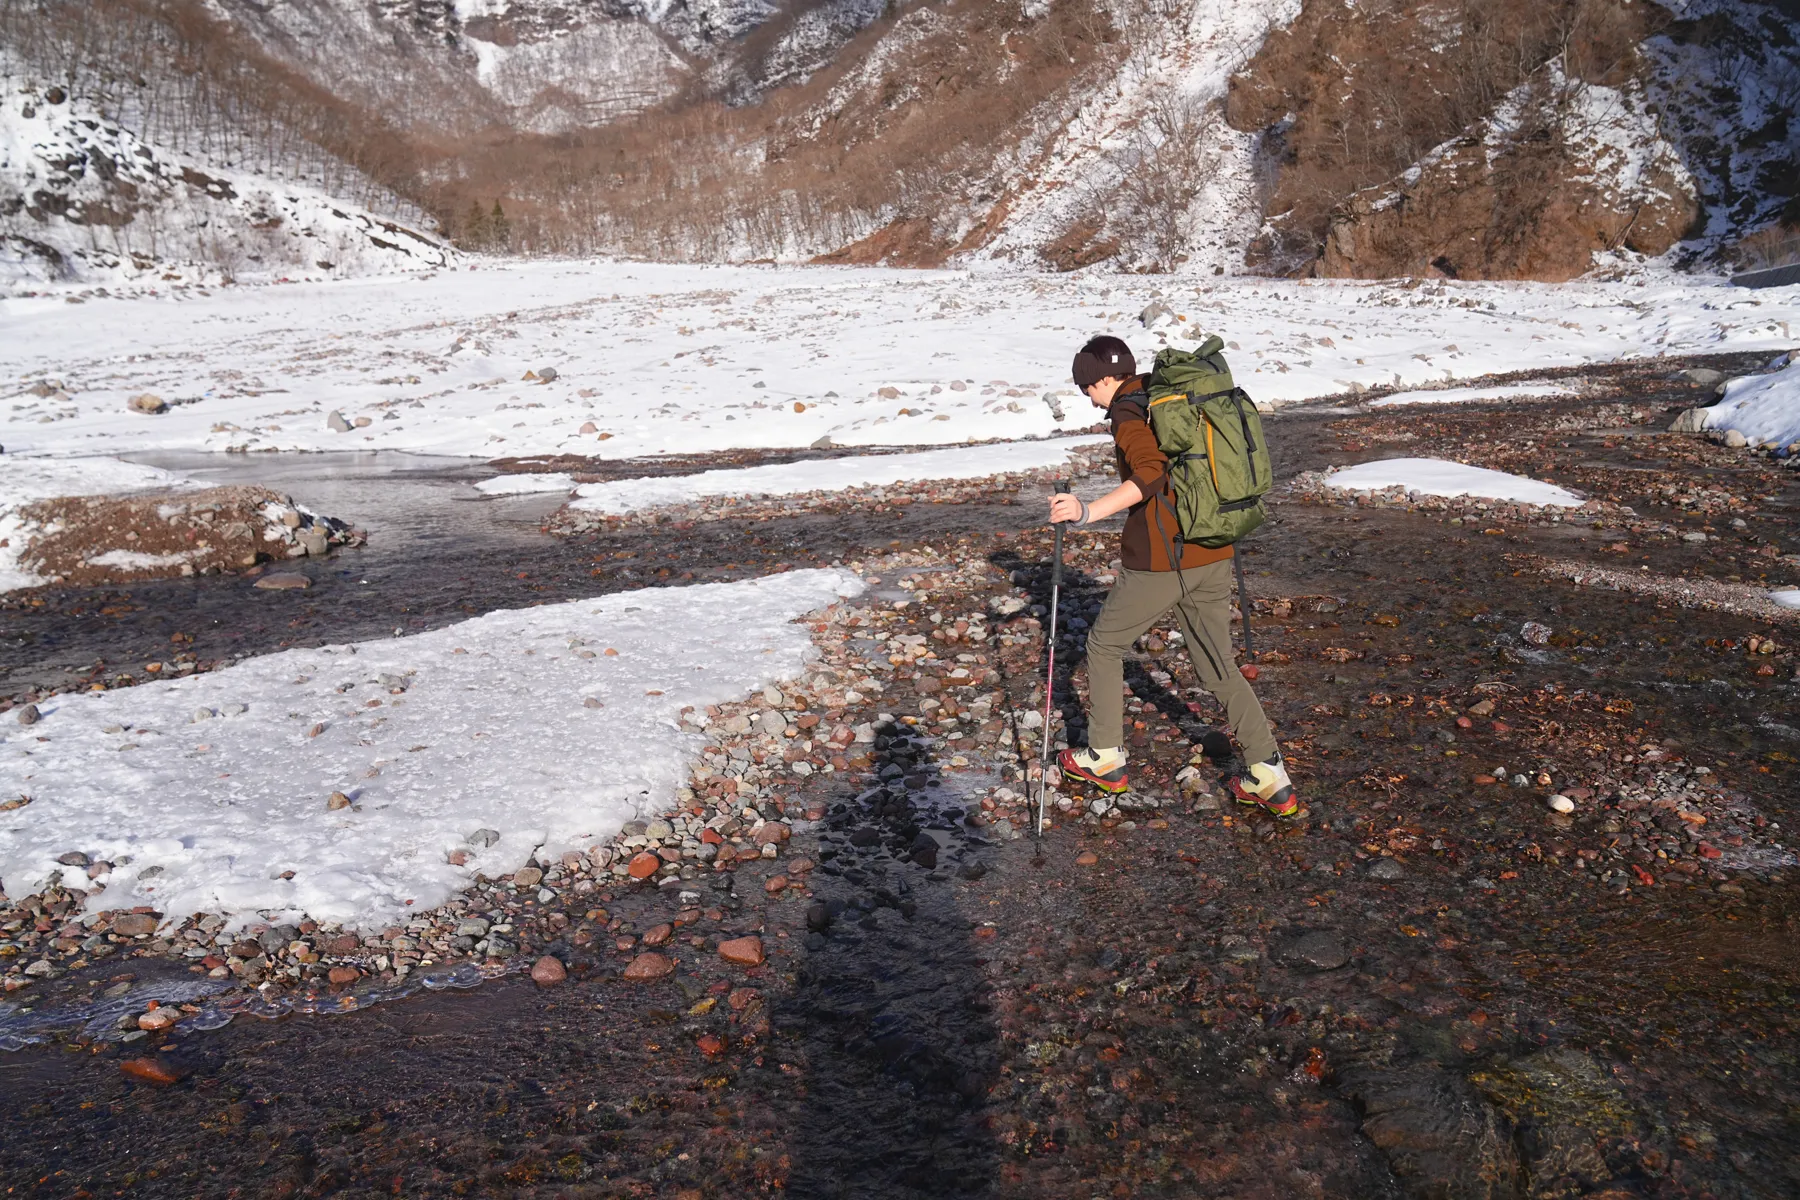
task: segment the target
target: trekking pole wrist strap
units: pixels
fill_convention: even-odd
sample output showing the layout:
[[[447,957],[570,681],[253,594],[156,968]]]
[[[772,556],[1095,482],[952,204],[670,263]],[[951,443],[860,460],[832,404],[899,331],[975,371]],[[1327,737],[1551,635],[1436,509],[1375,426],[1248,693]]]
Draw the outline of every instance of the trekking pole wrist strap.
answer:
[[[1077,499],[1081,512],[1080,517],[1077,523],[1084,525],[1088,524],[1090,520],[1090,511],[1089,504],[1085,501]]]

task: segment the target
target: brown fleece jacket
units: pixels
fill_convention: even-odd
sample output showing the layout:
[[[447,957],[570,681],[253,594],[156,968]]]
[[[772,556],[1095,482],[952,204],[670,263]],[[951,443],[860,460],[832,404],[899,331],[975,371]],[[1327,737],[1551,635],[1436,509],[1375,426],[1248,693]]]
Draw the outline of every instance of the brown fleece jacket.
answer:
[[[1121,562],[1124,569],[1142,571],[1173,571],[1171,551],[1179,536],[1179,523],[1166,485],[1167,460],[1160,450],[1147,418],[1147,397],[1141,376],[1127,380],[1109,405],[1108,415],[1114,440],[1117,467],[1121,480],[1135,483],[1146,498],[1128,510],[1121,545]],[[1181,568],[1190,569],[1232,558],[1233,547],[1210,549],[1192,544],[1181,544]]]

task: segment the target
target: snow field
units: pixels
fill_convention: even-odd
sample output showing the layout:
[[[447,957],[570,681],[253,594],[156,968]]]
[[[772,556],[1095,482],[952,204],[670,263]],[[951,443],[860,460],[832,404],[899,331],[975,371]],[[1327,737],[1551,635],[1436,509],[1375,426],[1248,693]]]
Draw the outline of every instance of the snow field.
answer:
[[[984,478],[992,475],[1055,467],[1067,462],[1070,450],[1110,442],[1109,438],[1090,437],[1001,444],[890,455],[831,458],[738,469],[713,470],[687,476],[638,478],[580,485],[570,509],[614,515],[686,503],[702,498],[732,496],[773,496],[885,486],[906,482]]]
[[[115,865],[87,904],[91,911],[150,905],[168,914],[223,912],[237,926],[268,917],[311,917],[371,929],[442,903],[481,873],[494,878],[523,867],[537,848],[580,850],[610,837],[632,816],[668,809],[705,739],[678,729],[679,710],[727,701],[798,673],[817,653],[797,617],[863,591],[861,581],[844,570],[805,570],[739,583],[648,589],[596,599],[497,612],[421,635],[270,655],[185,680],[46,700],[39,723],[0,732],[0,794],[33,798],[0,821],[0,881],[13,896],[37,890],[59,869],[80,888],[80,869],[59,867],[55,859],[74,849]],[[470,838],[482,828],[499,833],[491,847]],[[327,807],[334,791],[350,799],[347,808]]]
[[[483,457],[568,453],[609,458],[811,444],[828,435],[838,445],[945,445],[1040,436],[1088,426],[1093,415],[1077,397],[1046,404],[1044,391],[1067,391],[1071,354],[1090,335],[1119,333],[1145,362],[1163,345],[1219,330],[1238,381],[1265,407],[1368,387],[1419,387],[1502,372],[1670,353],[1788,347],[1800,322],[1800,292],[1765,296],[1694,282],[1405,286],[1392,283],[1131,277],[813,267],[722,267],[534,261],[408,277],[224,289],[205,296],[91,300],[76,308],[50,297],[0,301],[0,378],[63,384],[56,396],[15,395],[0,413],[0,438],[10,455],[93,454],[140,450],[396,450]],[[163,416],[125,418],[124,401],[145,391],[179,403]],[[1155,297],[1185,318],[1146,332],[1136,316]],[[325,422],[333,410],[367,426],[333,433]],[[544,366],[559,372],[549,383],[523,378]]]
[[[1397,486],[1412,492],[1437,496],[1470,496],[1542,506],[1579,507],[1584,501],[1569,490],[1538,480],[1434,458],[1397,458],[1366,463],[1335,471],[1325,479],[1326,486],[1349,491],[1376,491]]]
[[[9,455],[0,460],[0,592],[37,585],[44,580],[21,567],[20,556],[38,531],[23,517],[21,509],[38,501],[66,496],[113,495],[178,488],[200,489],[204,485],[167,471],[107,457],[72,459],[18,459]],[[109,565],[130,566],[130,562],[122,561]]]

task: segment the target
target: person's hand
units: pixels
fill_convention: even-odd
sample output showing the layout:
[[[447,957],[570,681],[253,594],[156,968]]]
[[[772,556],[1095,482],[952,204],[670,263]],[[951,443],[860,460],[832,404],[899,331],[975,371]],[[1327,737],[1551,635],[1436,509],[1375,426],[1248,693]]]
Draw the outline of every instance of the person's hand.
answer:
[[[1050,504],[1050,520],[1051,524],[1064,523],[1078,523],[1083,519],[1085,506],[1078,498],[1070,494],[1058,494],[1051,497]]]

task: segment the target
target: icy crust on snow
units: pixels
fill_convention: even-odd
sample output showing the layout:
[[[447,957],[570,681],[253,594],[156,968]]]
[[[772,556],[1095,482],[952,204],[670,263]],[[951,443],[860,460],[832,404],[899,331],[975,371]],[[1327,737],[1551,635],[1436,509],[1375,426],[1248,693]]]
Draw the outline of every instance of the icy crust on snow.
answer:
[[[797,673],[818,653],[797,617],[862,591],[860,579],[840,570],[805,570],[739,583],[656,589],[492,614],[421,635],[272,655],[180,681],[48,700],[37,725],[0,732],[0,794],[33,798],[0,823],[0,883],[14,896],[44,887],[70,849],[116,865],[87,907],[110,910],[148,904],[165,913],[221,912],[240,925],[262,917],[302,915],[368,929],[440,904],[480,873],[493,879],[520,869],[539,846],[579,850],[610,837],[632,816],[668,809],[705,739],[678,730],[679,710],[727,701]],[[500,834],[492,847],[470,837],[484,828]],[[349,797],[349,807],[328,809],[333,791]],[[469,856],[463,867],[446,861],[458,849]]]
[[[1772,374],[1737,378],[1728,382],[1723,397],[1715,404],[1702,410],[1705,416],[1704,428],[1725,431],[1735,430],[1743,435],[1752,446],[1787,446],[1800,441],[1800,359]]]
[[[567,454],[610,458],[812,444],[929,446],[1040,436],[1086,428],[1097,416],[1079,397],[1045,404],[1044,391],[1067,390],[1071,353],[1095,333],[1122,335],[1141,359],[1211,329],[1223,333],[1236,379],[1265,407],[1369,387],[1404,388],[1469,380],[1531,364],[1542,369],[1665,354],[1790,348],[1800,326],[1800,289],[1765,295],[1684,280],[1633,284],[1404,283],[1241,279],[1148,285],[1137,277],[811,267],[778,268],[537,262],[406,278],[231,289],[189,298],[94,299],[77,307],[49,297],[0,301],[0,378],[61,380],[66,399],[16,396],[0,408],[0,440],[11,453],[90,454],[131,450],[395,450],[486,457]],[[121,420],[120,407],[145,390],[179,403],[156,418]],[[1153,298],[1187,319],[1143,329],[1137,318]],[[368,426],[335,433],[326,423],[332,411]],[[549,383],[523,377],[546,366],[559,372]]]
[[[1071,450],[1108,441],[1104,438],[1080,438],[992,445],[891,455],[832,458],[737,469],[712,470],[689,476],[627,479],[581,485],[570,509],[616,515],[686,503],[705,497],[742,496],[775,496],[882,486],[919,481],[974,479],[1005,473],[1036,470],[1066,463]]]
[[[53,104],[35,89],[14,87],[0,95],[0,193],[18,197],[16,206],[0,205],[0,295],[60,283],[117,284],[172,275],[184,280],[217,281],[386,274],[444,266],[457,256],[448,245],[298,183],[275,181],[241,170],[216,168],[200,160],[148,144],[74,95]]]
[[[1800,610],[1800,588],[1786,589],[1774,590],[1769,593],[1769,599],[1776,604],[1784,608]]]
[[[1412,492],[1437,496],[1470,496],[1542,506],[1580,507],[1582,499],[1566,489],[1530,478],[1435,458],[1397,458],[1360,464],[1333,472],[1325,481],[1327,486],[1350,491],[1376,491],[1397,486]]]
[[[0,460],[0,592],[42,584],[41,577],[20,567],[20,556],[39,531],[20,512],[32,503],[61,497],[115,495],[179,488],[199,488],[205,485],[164,470],[107,457],[67,459],[23,459],[8,455]]]
[[[1369,401],[1369,407],[1374,408],[1420,404],[1438,404],[1507,401],[1519,399],[1552,398],[1577,394],[1577,389],[1566,385],[1527,382],[1516,384],[1397,392]]]

